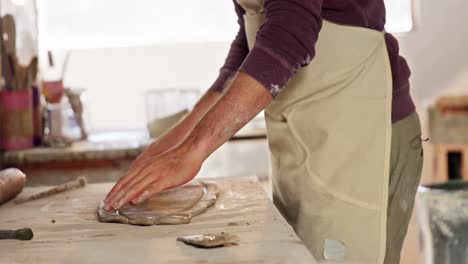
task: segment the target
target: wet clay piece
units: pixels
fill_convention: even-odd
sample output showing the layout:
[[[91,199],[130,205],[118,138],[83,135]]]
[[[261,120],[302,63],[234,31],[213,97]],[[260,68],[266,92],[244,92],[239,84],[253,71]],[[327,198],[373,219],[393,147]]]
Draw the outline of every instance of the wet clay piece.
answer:
[[[98,211],[98,218],[100,222],[107,222],[128,224],[137,225],[153,225],[176,224],[188,224],[194,216],[202,213],[216,202],[219,192],[218,186],[214,183],[210,182],[193,182],[182,186],[165,191],[155,195],[139,205],[128,204],[119,210],[104,210],[104,202],[101,202]]]
[[[237,245],[239,241],[239,236],[224,232],[220,233],[213,234],[193,235],[183,236],[177,238],[177,241],[181,241],[189,245],[202,248],[213,248],[217,247],[226,246]]]

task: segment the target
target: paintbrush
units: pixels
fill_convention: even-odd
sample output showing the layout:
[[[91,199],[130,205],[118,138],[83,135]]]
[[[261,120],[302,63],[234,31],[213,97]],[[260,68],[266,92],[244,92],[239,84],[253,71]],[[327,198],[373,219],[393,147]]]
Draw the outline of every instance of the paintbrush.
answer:
[[[7,14],[1,18],[0,28],[1,44],[1,49],[2,69],[5,80],[5,87],[10,90],[17,89],[16,75],[15,71],[16,59],[16,27],[14,18],[11,14]]]
[[[38,69],[38,58],[35,56],[34,56],[31,61],[28,67],[28,87],[30,87],[32,86],[34,81],[36,81]]]
[[[47,53],[48,59],[49,67],[52,67],[50,68],[54,67],[54,61],[52,51],[49,50]]]
[[[82,176],[81,176],[76,179],[76,180],[68,182],[50,189],[24,198],[20,198],[14,201],[15,204],[19,204],[30,201],[35,200],[53,195],[67,191],[79,188],[86,186],[87,182],[86,178]]]
[[[32,239],[34,235],[32,229],[30,228],[21,228],[23,229],[13,230],[0,230],[0,239],[9,239],[26,240],[30,240]]]

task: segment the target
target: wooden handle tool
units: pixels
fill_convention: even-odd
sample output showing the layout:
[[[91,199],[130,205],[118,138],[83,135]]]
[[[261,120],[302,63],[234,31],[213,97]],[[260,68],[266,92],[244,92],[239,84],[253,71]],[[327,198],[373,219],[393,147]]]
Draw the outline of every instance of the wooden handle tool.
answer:
[[[6,53],[10,54],[14,57],[16,57],[16,26],[14,17],[10,14],[6,14],[3,18],[3,29],[5,45]]]
[[[50,189],[30,196],[23,198],[18,199],[14,201],[15,204],[19,204],[30,201],[35,200],[53,195],[67,191],[79,188],[86,186],[87,182],[86,178],[82,176],[81,176],[76,179],[76,180],[68,182]]]
[[[32,239],[34,235],[32,229],[30,228],[21,228],[23,229],[13,230],[0,230],[0,239],[9,239],[26,240],[30,240]]]

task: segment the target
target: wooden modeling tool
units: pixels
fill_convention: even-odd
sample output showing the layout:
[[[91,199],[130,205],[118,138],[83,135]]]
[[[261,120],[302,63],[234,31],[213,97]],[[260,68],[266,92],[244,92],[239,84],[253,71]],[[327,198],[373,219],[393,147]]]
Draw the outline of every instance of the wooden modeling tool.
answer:
[[[48,57],[48,62],[50,67],[54,67],[54,60],[53,56],[52,51],[49,50],[47,53]]]
[[[38,59],[36,55],[35,57],[33,57],[28,67],[28,83],[29,81],[28,87],[32,86],[33,83],[36,79],[38,71]]]
[[[15,21],[13,16],[9,14],[8,14],[3,17],[3,31],[6,36],[4,36],[5,47],[6,51],[7,54],[11,54],[14,57],[16,57],[16,28]]]
[[[2,19],[2,31],[1,29],[2,37],[2,59],[5,59],[4,67],[8,67],[4,69],[5,73],[5,77],[6,85],[4,85],[10,89],[14,89],[18,87],[14,87],[17,83],[15,79],[16,51],[16,27],[14,17],[10,14],[6,14]]]
[[[1,49],[0,53],[2,74],[4,76],[5,80],[5,88],[8,89],[12,89],[13,75],[11,71],[11,66],[8,57],[7,48],[6,46],[8,45],[6,40],[5,39],[5,34],[7,37],[7,33],[4,31],[3,26],[5,19],[3,16],[0,20],[0,43]]]
[[[87,179],[85,177],[81,176],[76,179],[76,180],[68,182],[45,191],[23,198],[18,199],[14,201],[15,204],[19,204],[34,200],[51,196],[56,194],[75,189],[84,187],[87,183]]]
[[[70,104],[76,120],[80,128],[81,137],[80,138],[81,140],[85,140],[89,137],[86,131],[84,122],[83,117],[83,104],[81,99],[81,95],[82,91],[73,90],[68,88],[66,90],[65,88],[65,93],[68,99]]]
[[[21,228],[23,229],[13,230],[0,230],[0,239],[7,239],[26,240],[30,240],[32,239],[34,235],[32,229],[30,228]]]

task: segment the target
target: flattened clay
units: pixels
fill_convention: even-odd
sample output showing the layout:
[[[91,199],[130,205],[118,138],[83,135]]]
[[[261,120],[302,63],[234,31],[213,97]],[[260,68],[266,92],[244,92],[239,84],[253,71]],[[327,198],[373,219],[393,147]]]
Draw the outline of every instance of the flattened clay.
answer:
[[[120,223],[136,225],[152,225],[175,224],[188,224],[194,216],[202,213],[216,202],[219,192],[218,186],[212,182],[194,182],[156,194],[143,203],[137,205],[129,204],[118,210],[105,210],[103,201],[102,200],[97,212],[99,221],[104,222]]]

